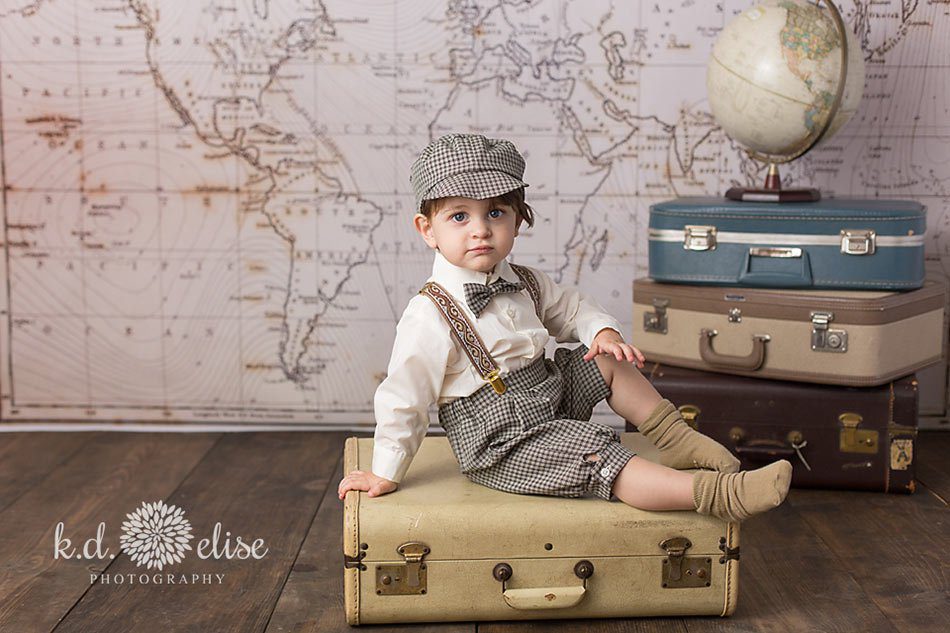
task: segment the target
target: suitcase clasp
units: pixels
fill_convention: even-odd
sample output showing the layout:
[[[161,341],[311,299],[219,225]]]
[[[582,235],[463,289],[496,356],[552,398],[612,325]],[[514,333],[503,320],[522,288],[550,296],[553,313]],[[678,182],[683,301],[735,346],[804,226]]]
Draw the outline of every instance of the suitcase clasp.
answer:
[[[698,424],[697,419],[702,410],[698,406],[690,404],[685,404],[678,407],[680,413],[686,424],[694,430],[698,430]]]
[[[829,323],[834,319],[834,314],[830,312],[823,312],[817,311],[811,313],[811,318],[813,325],[813,329],[811,335],[811,349],[815,351],[843,353],[847,351],[848,335],[846,330],[842,329],[833,329],[829,328]]]
[[[687,250],[700,251],[715,250],[717,243],[717,230],[715,226],[699,225],[684,225],[684,238],[683,247]]]
[[[864,420],[860,414],[852,412],[846,412],[839,415],[838,419],[842,426],[840,431],[839,446],[839,452],[873,454],[878,453],[878,441],[879,433],[875,430],[858,430],[858,425]]]
[[[424,556],[430,552],[430,548],[421,542],[407,542],[399,546],[396,551],[406,559],[404,564],[376,565],[376,594],[381,595],[423,595],[427,593],[427,567],[423,560]]]
[[[666,310],[670,303],[670,299],[657,298],[653,298],[652,303],[654,308],[654,312],[644,312],[643,325],[644,331],[649,332],[664,334],[668,333],[667,317]]]
[[[672,537],[661,542],[659,546],[667,552],[667,559],[663,560],[662,567],[662,587],[669,588],[708,587],[711,583],[711,558],[703,557],[688,557],[684,554],[692,545],[688,538],[682,537]]]
[[[840,230],[841,241],[840,252],[847,255],[869,255],[874,254],[876,247],[876,232],[872,230]]]

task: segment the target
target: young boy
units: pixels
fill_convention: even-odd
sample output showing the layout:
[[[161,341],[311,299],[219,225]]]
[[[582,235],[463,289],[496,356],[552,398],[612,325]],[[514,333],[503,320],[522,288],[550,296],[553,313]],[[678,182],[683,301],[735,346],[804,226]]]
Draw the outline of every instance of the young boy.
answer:
[[[640,351],[623,340],[619,323],[590,298],[573,289],[561,288],[542,271],[509,263],[506,259],[523,222],[533,226],[533,210],[524,202],[524,159],[510,142],[477,135],[449,134],[429,144],[412,166],[410,180],[416,196],[415,228],[436,255],[431,279],[409,303],[398,324],[388,375],[375,394],[376,427],[372,471],[351,471],[338,485],[341,500],[349,490],[368,491],[370,498],[395,491],[428,429],[428,406],[438,403],[440,420],[463,473],[474,482],[509,492],[570,497],[593,495],[609,500],[613,494],[628,505],[649,510],[693,509],[728,520],[741,520],[779,505],[787,495],[792,466],[784,460],[753,471],[738,472],[739,462],[723,446],[689,428],[671,402],[663,399],[637,369],[645,361]],[[642,459],[623,446],[612,427],[590,421],[593,407],[603,398],[613,409],[659,447],[661,465]],[[558,348],[553,359],[544,359],[544,347],[552,333],[558,342],[582,342],[577,349]],[[708,468],[692,474],[677,469]]]

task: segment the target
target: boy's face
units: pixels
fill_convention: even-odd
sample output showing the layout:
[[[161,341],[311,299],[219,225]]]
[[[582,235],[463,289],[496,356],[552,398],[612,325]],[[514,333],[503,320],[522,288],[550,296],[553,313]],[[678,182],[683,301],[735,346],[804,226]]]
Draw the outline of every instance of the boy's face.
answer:
[[[514,209],[492,200],[478,200],[460,197],[446,198],[438,209],[431,214],[431,220],[420,214],[415,215],[414,225],[429,247],[438,249],[447,260],[453,264],[468,269],[487,273],[510,253],[521,221]]]

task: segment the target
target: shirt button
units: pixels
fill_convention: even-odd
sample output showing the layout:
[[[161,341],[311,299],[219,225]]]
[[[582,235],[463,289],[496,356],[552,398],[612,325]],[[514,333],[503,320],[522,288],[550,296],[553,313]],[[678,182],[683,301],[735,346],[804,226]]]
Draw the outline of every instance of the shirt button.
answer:
[[[517,315],[515,310],[511,308],[507,308],[506,312],[509,318],[513,318]]]
[[[610,472],[610,470],[606,467],[605,467],[600,470],[600,475],[605,478],[609,476]]]

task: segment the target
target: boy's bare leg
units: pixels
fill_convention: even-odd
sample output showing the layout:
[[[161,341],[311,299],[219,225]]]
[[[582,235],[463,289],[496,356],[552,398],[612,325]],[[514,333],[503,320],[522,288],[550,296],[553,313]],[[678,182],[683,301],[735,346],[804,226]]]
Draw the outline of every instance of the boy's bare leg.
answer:
[[[630,459],[614,480],[612,492],[623,502],[639,509],[660,511],[671,510],[691,510],[696,508],[693,496],[693,474],[669,468],[649,461],[640,457],[635,456]]]
[[[660,464],[678,469],[707,468],[723,472],[738,472],[740,461],[723,446],[714,440],[695,431],[686,424],[677,408],[659,394],[651,384],[632,363],[618,360],[612,355],[598,355],[594,358],[612,392],[607,401],[611,409],[630,422],[660,450]]]
[[[601,354],[595,357],[595,361],[612,392],[607,402],[611,409],[628,421],[639,427],[640,423],[646,420],[663,399],[647,378],[644,377],[634,364],[624,361],[618,361],[614,356]]]

